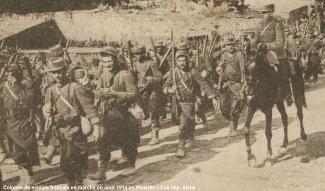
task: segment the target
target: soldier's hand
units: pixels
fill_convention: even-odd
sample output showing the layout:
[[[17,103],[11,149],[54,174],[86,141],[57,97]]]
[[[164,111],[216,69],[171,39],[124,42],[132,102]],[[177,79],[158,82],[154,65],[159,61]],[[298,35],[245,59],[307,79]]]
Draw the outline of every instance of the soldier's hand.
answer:
[[[98,124],[94,124],[93,127],[94,128],[92,136],[93,136],[95,142],[98,142],[99,138],[100,140],[101,135],[100,128]]]

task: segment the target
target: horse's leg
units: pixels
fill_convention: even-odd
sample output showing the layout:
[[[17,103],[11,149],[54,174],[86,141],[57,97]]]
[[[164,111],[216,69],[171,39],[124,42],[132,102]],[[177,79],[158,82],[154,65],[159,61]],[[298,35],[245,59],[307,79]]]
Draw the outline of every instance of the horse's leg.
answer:
[[[285,148],[286,150],[288,143],[288,118],[285,108],[284,103],[285,102],[281,101],[277,103],[276,104],[277,108],[281,116],[281,119],[283,124],[284,132],[284,136],[283,143],[281,147],[281,148]]]
[[[247,150],[248,158],[247,157],[248,162],[248,166],[255,166],[256,161],[255,157],[252,153],[250,142],[250,127],[254,114],[256,111],[257,110],[249,107],[247,109],[247,114],[245,124],[244,130],[245,132],[245,141]]]
[[[303,141],[306,141],[307,139],[307,135],[306,135],[303,123],[303,110],[302,106],[298,106],[296,107],[297,109],[297,115],[299,120],[300,132],[301,137]]]
[[[272,152],[272,147],[271,143],[272,135],[272,107],[266,110],[268,111],[265,112],[266,122],[266,126],[265,133],[267,140],[267,158],[265,160],[264,164],[267,166],[272,166],[272,160],[271,162]]]

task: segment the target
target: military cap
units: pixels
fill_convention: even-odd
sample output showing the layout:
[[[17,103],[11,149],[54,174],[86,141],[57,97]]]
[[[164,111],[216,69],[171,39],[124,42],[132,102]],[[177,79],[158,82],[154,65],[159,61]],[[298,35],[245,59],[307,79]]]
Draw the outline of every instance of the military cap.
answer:
[[[235,44],[236,43],[236,39],[232,36],[226,36],[225,38],[224,36],[223,43],[224,45],[228,45]]]
[[[106,55],[110,55],[114,57],[118,56],[117,55],[117,53],[116,49],[110,46],[106,47],[104,47],[100,52],[100,54],[101,56]]]
[[[64,52],[63,53],[63,49],[61,45],[59,44],[58,44],[54,46],[49,48],[49,54],[51,57],[55,57],[62,56]]]
[[[50,59],[48,63],[47,70],[49,72],[57,71],[62,69],[66,67],[66,64],[63,58],[59,57],[54,57]]]
[[[189,55],[188,51],[182,50],[178,50],[176,53],[176,59],[179,57],[183,56],[184,57],[188,58],[189,56]]]
[[[179,45],[178,43],[177,50],[178,51],[183,50],[184,51],[188,51],[188,47],[187,43],[180,43]]]
[[[260,11],[260,12],[264,13],[269,12],[274,12],[275,8],[275,5],[273,4],[266,4],[268,5],[264,5]]]
[[[163,41],[160,40],[155,43],[155,47],[164,47],[164,45]]]
[[[136,54],[146,53],[145,52],[146,50],[144,46],[139,46],[135,48],[133,53]]]

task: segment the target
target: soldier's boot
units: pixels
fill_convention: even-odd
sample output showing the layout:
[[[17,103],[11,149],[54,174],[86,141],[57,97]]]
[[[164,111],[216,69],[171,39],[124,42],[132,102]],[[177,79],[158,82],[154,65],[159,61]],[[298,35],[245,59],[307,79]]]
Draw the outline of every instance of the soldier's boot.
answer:
[[[151,141],[149,143],[150,146],[156,145],[160,143],[159,138],[159,130],[157,129],[153,129],[151,132]]]
[[[233,120],[232,120],[230,125],[230,129],[229,136],[231,136],[231,137],[239,135],[239,133],[237,129],[238,123],[239,122],[237,122]]]
[[[184,158],[185,156],[185,147],[186,139],[182,139],[184,138],[180,139],[179,138],[179,142],[176,154],[175,156],[179,158]]]
[[[53,162],[52,161],[56,148],[55,146],[51,145],[50,144],[47,148],[47,151],[45,155],[41,155],[40,158],[40,159],[44,161],[49,165]]]
[[[98,169],[97,169],[96,173],[88,175],[88,177],[90,180],[97,181],[102,181],[106,180],[106,176],[105,174],[107,166],[107,163],[109,162],[105,161],[99,161],[98,165]]]
[[[136,170],[135,167],[135,159],[128,159],[128,165],[124,170],[122,173],[122,176],[128,176],[134,174]]]

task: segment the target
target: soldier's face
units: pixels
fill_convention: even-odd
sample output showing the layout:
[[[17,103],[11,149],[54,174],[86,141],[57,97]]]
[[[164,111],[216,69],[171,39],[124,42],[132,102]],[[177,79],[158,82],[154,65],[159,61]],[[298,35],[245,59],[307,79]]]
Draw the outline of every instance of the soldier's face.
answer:
[[[111,71],[113,70],[114,60],[112,57],[113,56],[103,56],[101,59],[101,64],[103,67],[103,68],[108,70]]]
[[[188,61],[186,57],[184,56],[179,56],[176,61],[177,61],[177,67],[179,67],[179,68],[184,70],[185,69],[187,68],[187,63]]]
[[[62,83],[65,77],[66,73],[67,72],[63,69],[60,70],[51,72],[52,79],[56,81],[58,83]]]

